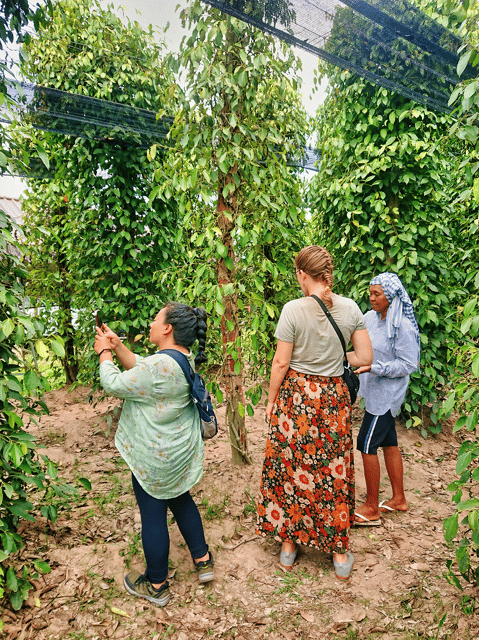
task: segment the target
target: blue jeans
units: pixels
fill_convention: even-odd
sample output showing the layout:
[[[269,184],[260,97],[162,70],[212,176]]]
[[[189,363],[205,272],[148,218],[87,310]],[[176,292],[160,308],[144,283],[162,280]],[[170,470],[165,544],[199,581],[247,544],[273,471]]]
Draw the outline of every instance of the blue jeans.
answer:
[[[146,563],[146,573],[150,581],[155,584],[163,582],[168,577],[168,562],[170,542],[167,523],[167,510],[169,507],[173,514],[183,537],[193,558],[200,558],[208,553],[208,545],[206,544],[203,527],[199,511],[189,492],[171,499],[163,500],[155,498],[147,493],[132,474],[133,488],[140,511],[142,527],[142,542]]]

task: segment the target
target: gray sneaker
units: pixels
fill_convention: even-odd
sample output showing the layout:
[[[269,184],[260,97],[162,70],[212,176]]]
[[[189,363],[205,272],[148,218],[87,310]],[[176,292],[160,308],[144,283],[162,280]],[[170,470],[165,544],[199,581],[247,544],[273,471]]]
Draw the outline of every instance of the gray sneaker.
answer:
[[[124,577],[124,584],[126,589],[130,594],[143,597],[157,605],[162,607],[166,605],[170,597],[168,581],[161,585],[160,589],[155,588],[147,576],[136,571],[133,571]]]
[[[196,570],[198,574],[199,582],[208,582],[214,580],[214,562],[213,557],[211,551],[209,553],[209,559],[205,561],[194,562]]]

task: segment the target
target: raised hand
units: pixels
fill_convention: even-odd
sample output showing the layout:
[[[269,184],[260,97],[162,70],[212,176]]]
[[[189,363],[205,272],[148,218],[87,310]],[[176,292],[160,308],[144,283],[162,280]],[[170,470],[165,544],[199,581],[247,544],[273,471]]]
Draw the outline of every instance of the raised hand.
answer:
[[[104,323],[103,322],[101,329],[102,333],[110,342],[110,348],[115,350],[123,344],[119,336]],[[97,333],[99,330],[97,328]]]

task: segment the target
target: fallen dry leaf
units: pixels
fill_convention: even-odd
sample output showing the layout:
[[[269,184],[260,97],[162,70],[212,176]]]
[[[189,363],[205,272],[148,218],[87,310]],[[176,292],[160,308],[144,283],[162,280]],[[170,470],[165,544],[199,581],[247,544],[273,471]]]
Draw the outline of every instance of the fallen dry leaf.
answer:
[[[154,610],[154,612],[157,622],[161,624],[166,624],[166,615],[164,609],[156,607]]]
[[[421,562],[417,563],[413,563],[411,566],[411,568],[416,570],[423,571],[429,571],[431,568],[429,564],[425,563],[419,563]]]
[[[336,613],[333,617],[333,622],[340,624],[348,624],[354,622],[360,622],[366,617],[367,613],[363,608],[356,608],[352,607],[354,608],[343,609]]]
[[[131,616],[125,611],[116,607],[111,607],[111,611],[114,613],[123,617],[130,618],[131,620]]]
[[[48,622],[43,618],[37,618],[32,620],[31,624],[32,628],[36,630],[40,630],[45,628],[48,627]]]
[[[107,637],[111,637],[119,626],[119,621],[117,620],[110,622],[107,628],[106,629],[106,633]]]
[[[315,620],[314,616],[309,613],[301,611],[300,612],[301,617],[307,621],[307,622],[314,623],[315,621]]]

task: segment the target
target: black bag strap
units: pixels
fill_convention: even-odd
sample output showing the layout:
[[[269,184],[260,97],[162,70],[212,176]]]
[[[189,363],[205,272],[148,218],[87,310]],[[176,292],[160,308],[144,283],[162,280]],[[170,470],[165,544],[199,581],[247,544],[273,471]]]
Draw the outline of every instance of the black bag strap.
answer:
[[[181,352],[177,350],[173,349],[166,349],[158,351],[159,355],[163,353],[168,355],[175,360],[182,370],[187,380],[191,387],[193,386],[194,373],[190,364],[186,356]]]
[[[315,299],[319,304],[333,327],[339,338],[343,347],[344,355],[345,360],[347,360],[345,340],[340,330],[329,311],[323,301],[317,296],[311,293],[311,297]]]

